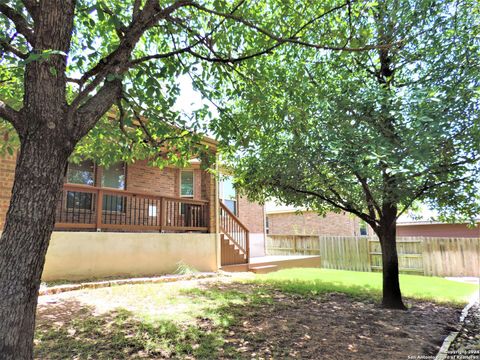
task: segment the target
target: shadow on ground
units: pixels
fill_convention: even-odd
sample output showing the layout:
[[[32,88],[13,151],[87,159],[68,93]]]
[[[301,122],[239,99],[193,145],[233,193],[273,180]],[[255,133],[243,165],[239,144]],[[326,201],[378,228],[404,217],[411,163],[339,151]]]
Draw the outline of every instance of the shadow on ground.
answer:
[[[53,299],[51,303],[41,304],[38,309],[35,355],[36,359],[133,359],[137,358],[158,359],[170,358],[181,359],[301,358],[316,359],[387,359],[406,358],[410,355],[432,355],[436,353],[444,337],[456,324],[458,309],[425,302],[413,302],[409,311],[392,311],[380,309],[372,300],[355,298],[342,293],[325,293],[309,292],[298,294],[262,284],[222,283],[204,283],[195,288],[181,291],[181,296],[186,296],[193,302],[209,303],[203,314],[190,323],[181,323],[175,320],[175,314],[168,320],[145,321],[138,318],[134,313],[121,308],[99,314],[93,306],[88,306],[78,301],[74,297]]]

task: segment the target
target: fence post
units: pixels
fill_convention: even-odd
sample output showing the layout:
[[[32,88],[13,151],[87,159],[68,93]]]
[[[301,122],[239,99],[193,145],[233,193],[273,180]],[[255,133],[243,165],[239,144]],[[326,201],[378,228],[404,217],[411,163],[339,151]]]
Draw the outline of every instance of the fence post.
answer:
[[[297,235],[295,235],[293,236],[294,242],[294,247],[293,251],[294,249],[294,254],[298,253],[297,252]]]
[[[367,247],[367,257],[368,271],[371,272],[372,272],[371,259],[371,248],[370,243],[371,245],[370,238],[369,236],[367,239],[366,237]]]

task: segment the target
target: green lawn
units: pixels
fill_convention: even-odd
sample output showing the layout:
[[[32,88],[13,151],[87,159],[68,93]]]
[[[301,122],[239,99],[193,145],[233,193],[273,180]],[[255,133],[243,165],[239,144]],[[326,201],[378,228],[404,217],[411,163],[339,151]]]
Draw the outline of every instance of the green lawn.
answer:
[[[345,293],[361,298],[369,297],[377,299],[381,296],[382,284],[382,273],[360,272],[328,269],[298,268],[296,269],[288,269],[257,276],[256,281],[274,286],[291,293],[308,294],[317,294],[335,291]],[[428,300],[441,303],[465,304],[474,293],[478,290],[478,286],[444,279],[445,278],[401,274],[400,279],[400,285],[403,296],[417,299]]]

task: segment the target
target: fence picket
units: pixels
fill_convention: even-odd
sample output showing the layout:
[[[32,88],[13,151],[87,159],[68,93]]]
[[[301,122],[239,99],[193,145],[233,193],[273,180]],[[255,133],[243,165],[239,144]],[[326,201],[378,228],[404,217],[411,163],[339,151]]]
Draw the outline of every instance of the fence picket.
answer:
[[[358,236],[354,237],[305,235],[267,235],[267,255],[321,255],[322,267],[334,269],[340,269],[360,271],[381,271],[381,250],[379,240],[375,237]],[[397,242],[397,248],[400,270],[405,272],[422,274],[432,276],[480,276],[480,238],[440,238],[418,237],[398,237]]]

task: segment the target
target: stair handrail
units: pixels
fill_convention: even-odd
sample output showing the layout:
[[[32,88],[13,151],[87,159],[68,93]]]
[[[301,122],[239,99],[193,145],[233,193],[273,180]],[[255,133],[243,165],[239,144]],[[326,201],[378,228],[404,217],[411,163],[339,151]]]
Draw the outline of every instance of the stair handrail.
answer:
[[[224,203],[220,201],[220,205],[224,211],[225,210],[231,217],[233,217],[238,224],[246,231],[249,232],[248,227],[242,223],[240,219],[234,214],[233,213]]]
[[[245,247],[244,247],[230,234],[228,232],[222,225],[222,221],[220,219],[220,224],[219,224],[222,231],[228,238],[231,241],[240,249],[246,254],[247,259],[249,259],[249,232],[248,228],[244,225],[236,215],[232,213],[232,212],[225,204],[220,201],[220,206],[221,208],[228,216],[234,220],[236,224],[240,226],[245,232]]]

